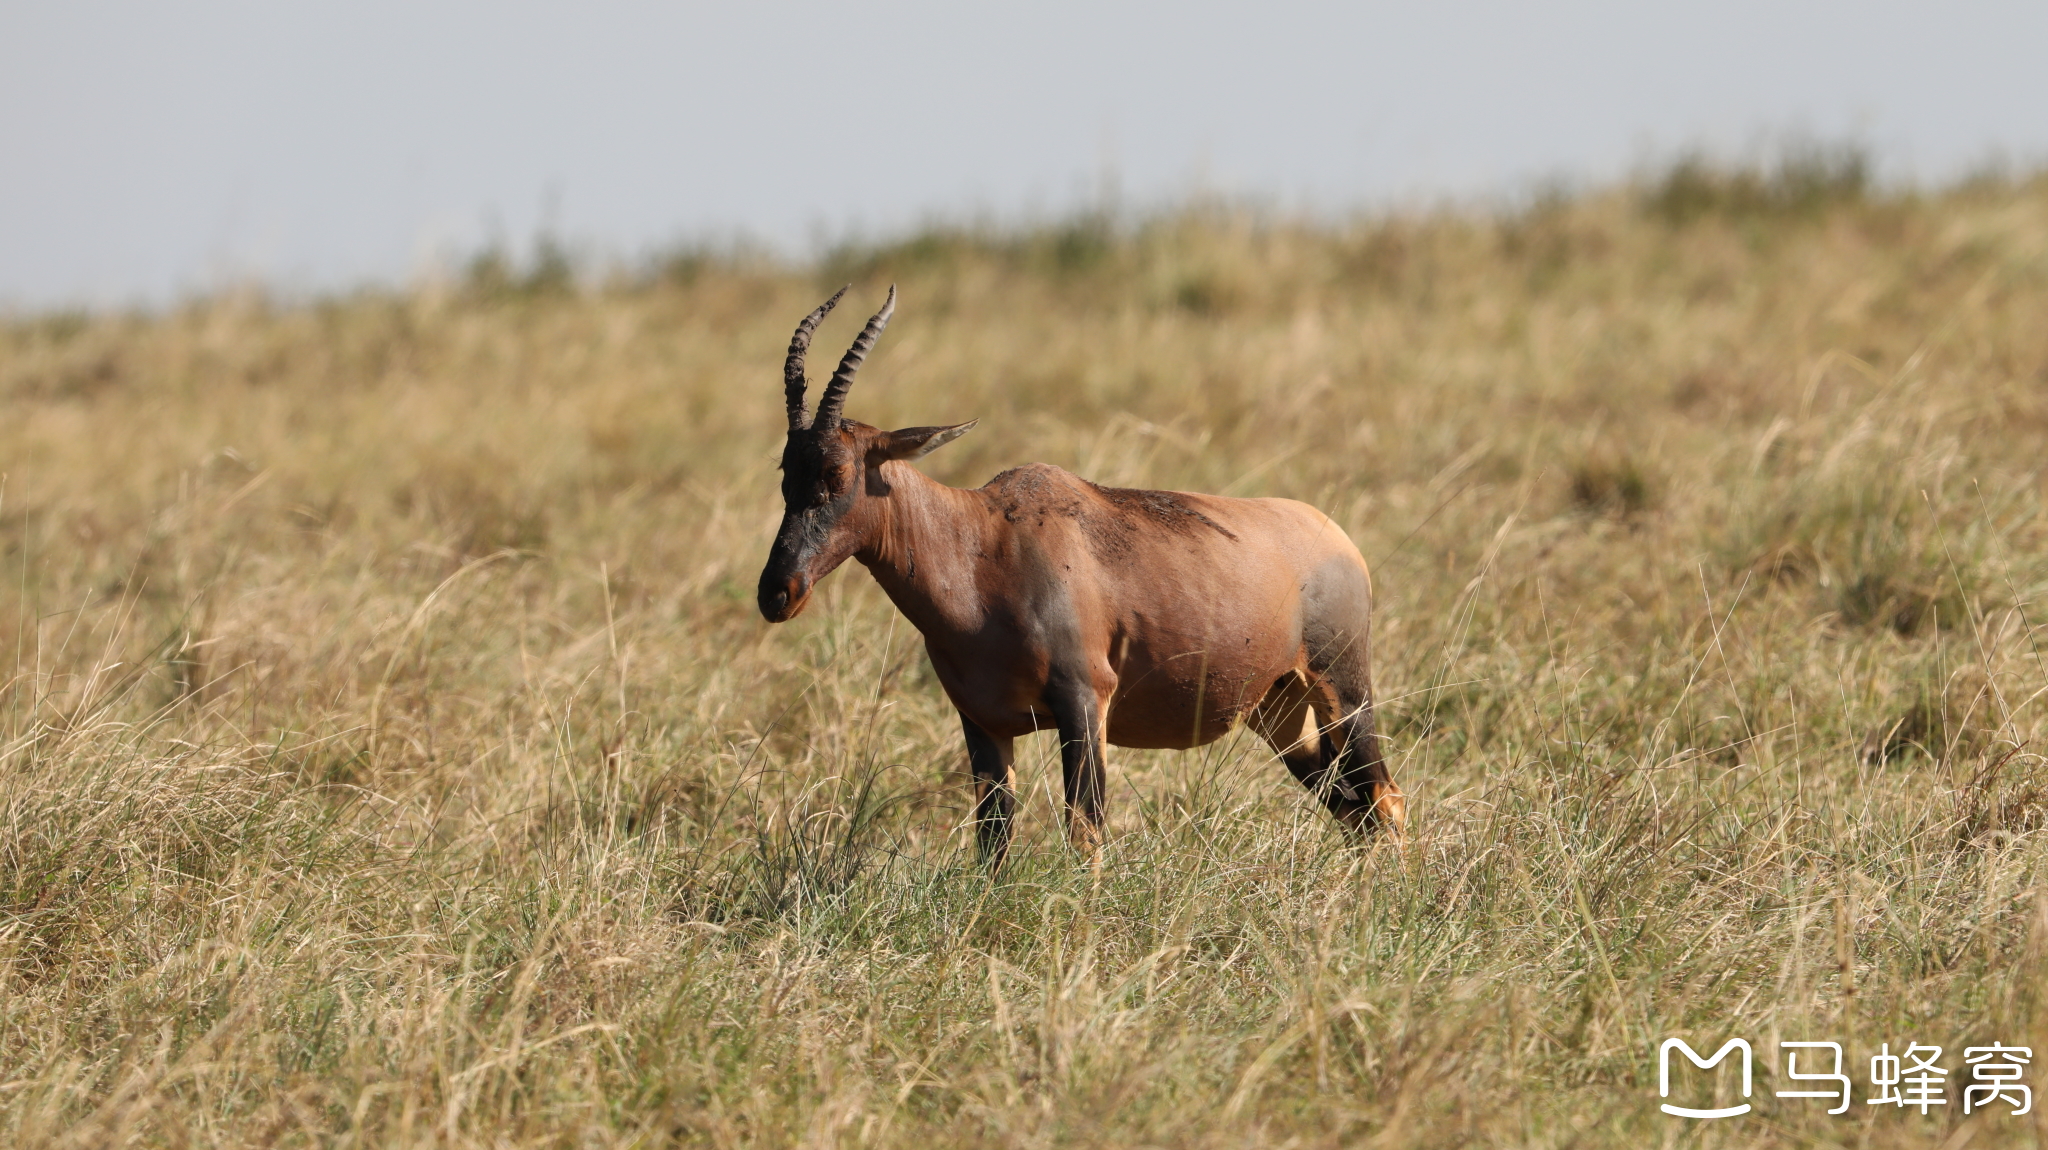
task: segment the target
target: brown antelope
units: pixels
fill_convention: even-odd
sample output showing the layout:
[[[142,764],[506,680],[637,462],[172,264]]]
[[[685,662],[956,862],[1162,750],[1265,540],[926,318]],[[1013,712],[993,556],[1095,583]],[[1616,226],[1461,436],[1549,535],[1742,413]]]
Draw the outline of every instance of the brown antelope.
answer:
[[[960,715],[975,786],[978,848],[985,862],[998,867],[1006,854],[1014,805],[1013,740],[1050,726],[1059,732],[1069,842],[1093,856],[1104,826],[1104,743],[1133,748],[1187,748],[1212,742],[1246,719],[1344,826],[1361,836],[1387,826],[1398,840],[1405,822],[1404,796],[1389,774],[1375,733],[1369,663],[1370,579],[1359,550],[1330,518],[1300,501],[1100,487],[1056,467],[1036,463],[1002,472],[978,490],[955,489],[926,478],[910,463],[969,431],[976,422],[885,431],[841,416],[853,378],[894,312],[895,287],[841,360],[809,422],[805,418],[805,356],[815,328],[846,292],[844,288],[800,322],[790,343],[784,373],[788,431],[781,464],[785,512],[758,586],[758,608],[771,623],[800,614],[817,583],[850,557],[860,560],[922,636],[939,681]]]

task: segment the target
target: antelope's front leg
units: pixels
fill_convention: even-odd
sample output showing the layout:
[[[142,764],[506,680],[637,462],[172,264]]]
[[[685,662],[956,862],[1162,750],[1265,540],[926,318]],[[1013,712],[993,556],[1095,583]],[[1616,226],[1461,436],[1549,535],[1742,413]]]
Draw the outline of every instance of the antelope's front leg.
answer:
[[[961,720],[975,787],[974,818],[979,859],[992,871],[1002,867],[1009,846],[1015,802],[1012,738],[994,738],[963,713]]]
[[[1052,712],[1060,738],[1068,840],[1072,847],[1092,862],[1102,842],[1105,825],[1106,706],[1114,691],[1114,681],[1104,684],[1082,675],[1055,675],[1046,688],[1045,701]]]

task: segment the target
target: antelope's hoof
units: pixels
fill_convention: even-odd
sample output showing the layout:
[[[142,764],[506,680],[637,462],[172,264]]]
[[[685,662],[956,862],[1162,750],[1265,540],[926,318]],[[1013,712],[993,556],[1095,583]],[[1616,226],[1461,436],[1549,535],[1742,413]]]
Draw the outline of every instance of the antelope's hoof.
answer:
[[[1373,800],[1368,804],[1362,802],[1339,813],[1339,821],[1362,841],[1369,840],[1390,842],[1400,849],[1405,845],[1406,810],[1405,797],[1396,785],[1390,782],[1372,785],[1370,792]]]
[[[1406,818],[1405,796],[1394,783],[1377,784],[1373,788],[1373,803],[1368,817],[1370,822],[1386,830],[1397,843],[1405,838]]]
[[[1103,837],[1101,829],[1093,823],[1077,820],[1068,828],[1068,840],[1071,848],[1089,866],[1099,865]]]

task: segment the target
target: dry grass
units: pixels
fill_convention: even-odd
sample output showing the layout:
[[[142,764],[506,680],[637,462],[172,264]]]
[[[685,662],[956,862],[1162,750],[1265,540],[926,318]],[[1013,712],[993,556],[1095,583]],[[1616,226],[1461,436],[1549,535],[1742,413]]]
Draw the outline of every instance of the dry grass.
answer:
[[[2048,183],[1985,184],[1925,197],[1872,193],[1856,173],[1732,176],[1693,166],[1650,188],[1544,202],[1504,219],[1448,212],[1319,229],[1214,212],[1005,235],[940,231],[800,270],[688,252],[642,280],[579,290],[558,268],[487,263],[462,287],[281,305],[237,295],[158,314],[25,317],[0,325],[0,646],[14,661],[0,677],[0,1140],[16,1146],[1302,1145],[1852,1145],[2043,1145],[2041,1118],[1862,1106],[1868,1047],[1973,1043],[2048,1045],[2048,799],[2040,619],[2048,576]],[[1407,857],[1349,852],[1255,740],[1112,759],[1113,840],[1100,873],[1076,870],[1059,843],[1045,746],[1033,746],[1017,865],[993,882],[970,865],[957,730],[910,631],[856,566],[832,578],[802,621],[767,628],[751,587],[775,523],[779,351],[793,322],[839,277],[903,285],[904,307],[853,397],[852,414],[881,425],[983,420],[928,468],[956,484],[1039,459],[1112,483],[1304,497],[1342,521],[1377,568],[1380,684],[1415,835]],[[1695,1131],[1656,1112],[1655,1043],[1749,1039],[1839,1038],[1857,1059],[1858,1114],[1759,1096],[1760,1114]]]

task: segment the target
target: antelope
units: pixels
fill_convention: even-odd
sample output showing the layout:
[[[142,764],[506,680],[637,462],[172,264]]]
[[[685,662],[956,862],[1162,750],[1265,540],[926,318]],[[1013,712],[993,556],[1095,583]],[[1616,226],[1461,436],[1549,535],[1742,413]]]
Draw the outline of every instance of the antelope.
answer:
[[[783,369],[788,428],[780,465],[785,511],[758,585],[758,609],[771,624],[802,612],[818,583],[851,556],[863,564],[922,637],[937,678],[959,714],[975,790],[973,813],[979,857],[993,870],[1006,859],[1015,804],[1014,740],[1047,727],[1058,731],[1068,842],[1086,858],[1097,856],[1105,820],[1105,744],[1129,748],[1187,748],[1210,743],[1246,721],[1343,826],[1361,840],[1385,828],[1398,844],[1405,825],[1405,798],[1389,773],[1375,732],[1369,650],[1370,577],[1358,548],[1326,514],[1298,501],[1100,487],[1050,464],[1031,464],[1003,471],[978,490],[956,489],[925,477],[912,463],[971,430],[978,421],[884,431],[841,415],[854,377],[894,312],[895,286],[846,352],[807,423],[805,359],[814,331],[849,289],[843,288],[797,324]]]

